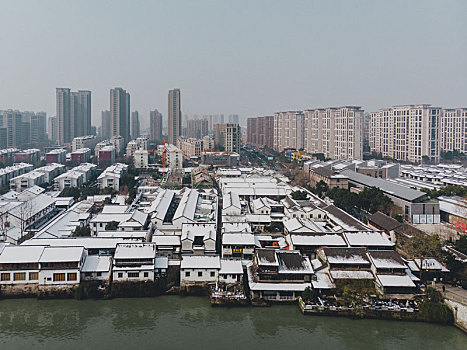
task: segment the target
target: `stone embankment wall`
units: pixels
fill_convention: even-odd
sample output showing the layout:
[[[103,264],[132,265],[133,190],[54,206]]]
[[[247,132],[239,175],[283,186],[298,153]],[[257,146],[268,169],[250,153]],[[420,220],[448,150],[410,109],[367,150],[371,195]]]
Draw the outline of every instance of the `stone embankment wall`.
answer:
[[[453,300],[445,297],[445,301],[447,305],[451,308],[454,314],[454,324],[465,332],[467,332],[467,305],[458,301]]]

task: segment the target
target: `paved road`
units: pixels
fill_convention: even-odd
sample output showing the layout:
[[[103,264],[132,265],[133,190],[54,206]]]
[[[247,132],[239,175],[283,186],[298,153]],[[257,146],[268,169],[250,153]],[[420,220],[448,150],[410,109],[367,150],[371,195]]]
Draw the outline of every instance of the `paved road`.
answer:
[[[466,305],[467,305],[467,290],[464,289],[460,287],[454,287],[450,285],[444,285],[445,287],[445,292],[442,294],[447,298],[460,302]],[[436,289],[442,292],[442,284],[436,284]]]

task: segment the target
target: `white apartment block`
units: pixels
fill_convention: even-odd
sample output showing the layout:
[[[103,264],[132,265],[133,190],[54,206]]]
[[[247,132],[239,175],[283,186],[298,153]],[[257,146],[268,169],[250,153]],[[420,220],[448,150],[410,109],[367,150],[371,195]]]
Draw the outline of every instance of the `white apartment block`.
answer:
[[[177,141],[178,148],[180,148],[184,154],[185,158],[195,157],[199,157],[201,155],[203,148],[203,140],[194,138],[186,138],[180,137]]]
[[[274,150],[281,152],[287,148],[293,148],[298,150],[304,148],[304,114],[300,111],[290,111],[288,112],[279,112],[274,114]]]
[[[149,166],[149,154],[147,150],[136,150],[134,153],[134,167],[138,169],[148,168]]]
[[[323,153],[325,157],[335,159],[362,159],[362,142],[363,144],[362,133],[363,111],[360,107],[348,106],[342,106],[344,107],[308,110],[304,111],[304,150],[309,153]]]
[[[400,160],[420,163],[425,155],[432,161],[439,161],[440,153],[440,131],[442,112],[442,108],[426,105],[410,105],[396,106],[371,113],[369,137],[370,148],[371,152],[381,153],[383,157],[387,157]]]
[[[72,152],[74,152],[77,150],[84,148],[90,148],[90,149],[94,147],[96,143],[96,137],[93,135],[89,135],[85,136],[75,137],[72,141]]]
[[[456,109],[444,109],[441,118],[441,150],[446,152],[456,150],[462,153],[467,153],[467,108],[458,108]]]
[[[323,153],[327,158],[340,159],[362,159],[362,133],[363,111],[360,107],[346,106],[336,108],[312,109],[303,111],[292,111],[275,113],[274,118],[274,149],[280,152],[287,148],[302,149],[309,153]]]

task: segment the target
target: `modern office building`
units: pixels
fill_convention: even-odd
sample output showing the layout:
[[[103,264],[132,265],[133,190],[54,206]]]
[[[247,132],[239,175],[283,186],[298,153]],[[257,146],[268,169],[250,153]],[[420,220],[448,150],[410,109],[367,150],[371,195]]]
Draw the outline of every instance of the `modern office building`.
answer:
[[[111,125],[111,136],[122,136],[126,144],[130,139],[130,94],[121,88],[115,88],[110,90],[110,103]]]
[[[440,155],[440,129],[443,111],[440,107],[433,107],[427,104],[421,105],[410,105],[396,106],[371,113],[369,135],[370,151],[374,153],[378,153],[383,156],[399,160],[420,163],[425,158],[431,161],[439,161]],[[443,133],[447,131],[443,129]]]
[[[163,119],[162,114],[156,109],[152,111],[150,111],[150,138],[152,142],[161,141],[162,141],[162,137]]]
[[[181,136],[181,129],[182,125],[181,114],[181,97],[179,89],[174,89],[169,91],[168,98],[168,144],[176,144],[177,139]]]

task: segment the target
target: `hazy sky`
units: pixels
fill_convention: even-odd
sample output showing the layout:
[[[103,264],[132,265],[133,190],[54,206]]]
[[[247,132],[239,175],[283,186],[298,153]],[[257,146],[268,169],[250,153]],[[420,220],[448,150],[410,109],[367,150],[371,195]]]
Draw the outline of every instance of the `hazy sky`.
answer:
[[[467,1],[374,1],[219,1],[81,1],[42,1],[0,0],[0,109],[45,110],[49,116],[55,114],[55,87],[92,90],[93,122],[100,125],[100,110],[109,109],[109,89],[118,85],[131,93],[131,110],[138,109],[146,122],[150,109],[157,108],[167,116],[167,91],[177,86],[182,91],[182,114],[239,113],[242,117],[265,115],[278,111],[342,105],[361,105],[367,112],[397,104],[428,103],[445,107],[467,107]]]

